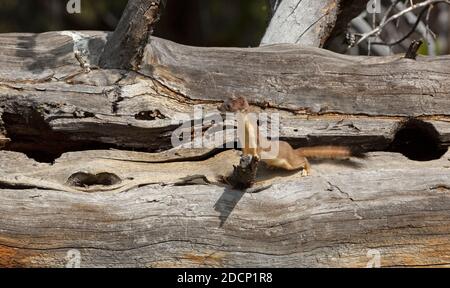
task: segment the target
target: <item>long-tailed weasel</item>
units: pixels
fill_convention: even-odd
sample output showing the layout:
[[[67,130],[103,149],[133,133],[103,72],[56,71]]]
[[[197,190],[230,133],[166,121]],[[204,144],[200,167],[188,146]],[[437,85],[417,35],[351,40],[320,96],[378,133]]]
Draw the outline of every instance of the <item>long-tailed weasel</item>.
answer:
[[[258,157],[270,167],[279,168],[287,170],[292,170],[303,169],[306,175],[309,173],[310,166],[307,158],[335,159],[340,158],[348,158],[353,155],[351,151],[348,147],[338,146],[321,146],[293,149],[291,145],[284,141],[277,141],[269,140],[261,135],[255,121],[251,121],[248,116],[249,105],[247,101],[244,97],[234,97],[224,101],[224,103],[217,108],[223,112],[233,112],[238,114],[238,121],[244,125],[244,140],[242,144],[242,150],[244,155],[250,155]],[[268,151],[270,145],[267,145],[267,142],[278,145],[278,149],[277,154],[270,157],[264,157],[264,153]]]

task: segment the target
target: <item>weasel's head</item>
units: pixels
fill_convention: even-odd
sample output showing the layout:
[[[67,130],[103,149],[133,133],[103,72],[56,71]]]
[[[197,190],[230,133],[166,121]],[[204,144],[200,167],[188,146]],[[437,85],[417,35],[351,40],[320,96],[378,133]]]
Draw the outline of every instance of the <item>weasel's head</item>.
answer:
[[[218,110],[222,112],[246,112],[249,107],[249,105],[246,99],[242,96],[238,97],[232,97],[224,101],[224,103],[218,107]]]

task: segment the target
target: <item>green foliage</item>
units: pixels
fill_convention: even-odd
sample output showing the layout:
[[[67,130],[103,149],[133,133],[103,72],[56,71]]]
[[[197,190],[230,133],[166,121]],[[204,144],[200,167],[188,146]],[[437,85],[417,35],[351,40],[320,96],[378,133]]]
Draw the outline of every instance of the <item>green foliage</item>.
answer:
[[[417,49],[417,54],[422,55],[428,55],[428,47],[426,43],[424,41],[420,46],[418,50]]]

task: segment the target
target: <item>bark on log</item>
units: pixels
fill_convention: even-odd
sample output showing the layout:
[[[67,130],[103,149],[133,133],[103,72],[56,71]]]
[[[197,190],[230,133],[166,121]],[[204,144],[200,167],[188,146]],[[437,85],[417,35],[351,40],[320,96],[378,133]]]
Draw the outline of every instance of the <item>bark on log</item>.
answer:
[[[0,34],[0,94],[1,124],[11,141],[0,154],[0,266],[65,266],[74,248],[81,254],[81,267],[116,266],[162,267],[166,266],[367,266],[369,249],[381,254],[381,266],[449,266],[450,155],[444,153],[450,142],[449,57],[418,57],[416,61],[399,57],[349,57],[313,48],[303,48],[297,45],[275,45],[251,49],[190,47],[155,38],[148,44],[139,71],[95,68],[108,34],[101,32],[64,31],[39,34]],[[214,148],[175,150],[170,145],[171,134],[179,125],[171,121],[179,119],[177,112],[193,113],[193,104],[203,104],[206,111],[214,111],[217,104],[232,94],[245,95],[253,107],[268,112],[280,112],[281,137],[294,145],[344,144],[378,152],[369,153],[368,158],[341,162],[312,163],[312,176],[258,169],[257,186],[267,188],[253,195],[234,190],[217,180],[229,173],[239,161],[238,153]],[[414,142],[437,159],[423,162],[410,160],[398,153],[380,151],[401,149]],[[82,60],[90,64],[91,71],[86,70],[74,55],[80,48],[87,52]],[[28,158],[21,151],[42,162]]]

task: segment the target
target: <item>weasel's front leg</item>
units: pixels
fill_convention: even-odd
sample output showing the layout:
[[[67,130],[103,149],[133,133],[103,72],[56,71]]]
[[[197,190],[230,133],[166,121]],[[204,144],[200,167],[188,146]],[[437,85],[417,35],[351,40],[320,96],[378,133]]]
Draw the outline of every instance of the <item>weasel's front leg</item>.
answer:
[[[310,173],[309,168],[305,167],[304,167],[301,173],[301,174],[303,177],[306,176],[310,175]]]
[[[300,163],[298,164],[302,170],[302,176],[306,176],[310,175],[310,165],[308,160],[307,159],[307,158],[302,157],[301,161],[299,161]]]

